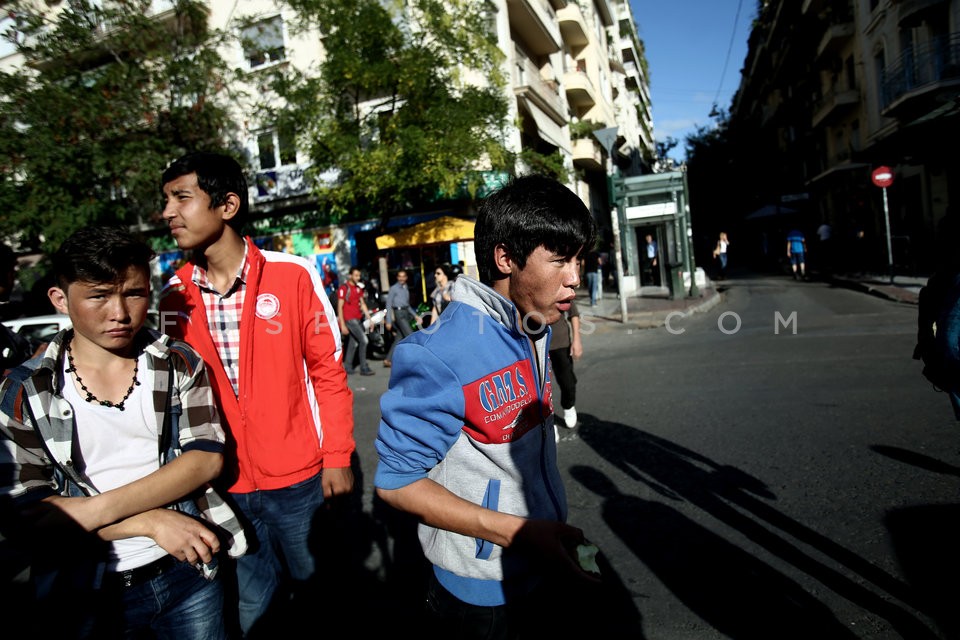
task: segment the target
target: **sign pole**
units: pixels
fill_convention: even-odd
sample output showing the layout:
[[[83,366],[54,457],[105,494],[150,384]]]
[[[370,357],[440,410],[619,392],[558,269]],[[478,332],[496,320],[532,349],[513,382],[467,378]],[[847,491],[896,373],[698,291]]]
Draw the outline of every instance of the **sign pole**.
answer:
[[[887,191],[887,187],[882,187],[886,233],[886,237],[888,257],[888,262],[890,282],[892,285],[894,282],[894,264],[892,250],[892,241],[890,223],[888,202]]]
[[[890,224],[887,192],[887,188],[893,184],[894,178],[894,172],[890,167],[884,166],[880,166],[873,171],[871,175],[871,180],[875,186],[882,188],[883,196],[883,202],[885,221],[890,283],[893,284],[894,280],[894,263],[892,249],[892,240]]]
[[[607,165],[606,169],[610,199],[612,207],[611,214],[611,229],[613,237],[614,251],[618,290],[621,312],[621,322],[625,324],[628,320],[627,315],[627,301],[624,292],[624,276],[619,219],[620,212],[613,182],[614,172],[612,155],[613,147],[617,138],[618,127],[614,126],[594,131],[593,135],[607,153]]]

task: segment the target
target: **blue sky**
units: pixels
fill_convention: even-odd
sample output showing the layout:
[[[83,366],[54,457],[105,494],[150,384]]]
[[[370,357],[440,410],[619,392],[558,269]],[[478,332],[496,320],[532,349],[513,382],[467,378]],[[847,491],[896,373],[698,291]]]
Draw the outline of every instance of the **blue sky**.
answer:
[[[732,97],[739,86],[751,23],[756,14],[757,0],[630,0],[639,34],[644,43],[650,74],[650,88],[656,140],[663,141],[670,135],[679,142],[669,155],[679,160],[684,158],[684,141],[687,135],[695,132],[697,125],[712,125],[713,121],[709,116],[714,103],[728,111]]]

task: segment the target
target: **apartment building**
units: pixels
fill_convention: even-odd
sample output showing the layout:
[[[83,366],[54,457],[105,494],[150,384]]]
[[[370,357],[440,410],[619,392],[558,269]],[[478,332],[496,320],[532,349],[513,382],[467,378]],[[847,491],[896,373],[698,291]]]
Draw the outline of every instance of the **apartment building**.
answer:
[[[731,142],[737,151],[740,172],[759,196],[753,206],[772,206],[783,215],[779,227],[775,217],[753,221],[774,233],[787,224],[803,226],[811,239],[821,221],[830,224],[837,247],[845,247],[851,260],[858,232],[863,248],[859,266],[884,272],[891,258],[900,273],[928,271],[933,267],[936,228],[948,211],[958,206],[960,166],[950,144],[960,124],[960,0],[771,0],[764,2],[750,41],[741,84],[731,109]],[[871,172],[881,164],[895,169],[884,209],[883,191],[871,182]]]
[[[590,205],[602,226],[610,226],[606,186],[607,164],[599,146],[588,128],[618,127],[613,163],[627,176],[649,172],[655,151],[645,57],[628,0],[475,0],[482,3],[504,56],[507,95],[510,107],[505,145],[517,154],[527,148],[545,154],[558,153],[571,175],[571,186]],[[210,27],[238,36],[224,44],[220,53],[231,67],[245,71],[246,93],[257,98],[267,92],[261,77],[276,65],[291,65],[306,73],[315,72],[324,55],[320,33],[296,29],[298,16],[288,8],[271,0],[208,0],[207,7]],[[256,174],[250,185],[252,208],[259,218],[267,218],[263,228],[277,229],[279,219],[296,231],[297,214],[312,207],[309,186],[305,181],[306,157],[273,123],[259,120],[250,105],[239,101],[231,104],[237,134],[243,141]],[[335,247],[340,269],[367,258],[358,254],[357,236],[372,233],[376,224],[361,222],[311,233],[311,239],[286,238],[279,246],[294,246],[298,252]],[[0,69],[20,64],[14,47],[6,43],[0,46]],[[153,0],[147,12],[160,18],[171,9],[171,0]],[[0,19],[0,33],[16,27],[13,16]],[[70,1],[48,3],[49,11],[57,11]],[[418,216],[407,216],[401,222],[415,223]]]

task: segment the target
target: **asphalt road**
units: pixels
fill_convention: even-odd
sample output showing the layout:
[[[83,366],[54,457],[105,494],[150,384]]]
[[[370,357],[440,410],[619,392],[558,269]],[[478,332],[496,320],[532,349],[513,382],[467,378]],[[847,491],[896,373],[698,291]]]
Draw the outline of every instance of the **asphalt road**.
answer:
[[[667,326],[639,331],[607,330],[584,336],[585,356],[577,363],[579,427],[562,433],[559,456],[566,481],[571,521],[602,549],[610,602],[584,613],[606,621],[618,618],[597,636],[677,640],[727,638],[960,638],[960,619],[957,615],[960,524],[957,491],[960,456],[958,426],[945,396],[927,386],[912,355],[917,308],[819,282],[798,282],[779,276],[725,280],[721,303],[704,313],[675,319]],[[395,603],[391,616],[419,604],[416,582],[404,581],[418,570],[414,541],[404,535],[411,523],[393,520],[371,498],[379,401],[390,372],[374,361],[375,376],[349,378],[355,394],[356,436],[364,489],[358,525],[365,533],[353,536],[352,559],[366,571],[368,587]]]

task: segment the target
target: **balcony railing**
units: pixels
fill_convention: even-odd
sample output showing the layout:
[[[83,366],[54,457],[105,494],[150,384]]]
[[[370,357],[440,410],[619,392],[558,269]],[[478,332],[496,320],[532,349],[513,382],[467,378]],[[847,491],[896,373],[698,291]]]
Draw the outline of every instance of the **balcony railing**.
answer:
[[[562,36],[565,42],[573,46],[581,46],[586,45],[589,41],[587,27],[583,16],[578,5],[571,2],[565,7],[557,11],[556,14]]]
[[[815,127],[824,122],[831,122],[833,117],[852,109],[856,108],[859,104],[860,98],[860,92],[856,89],[838,89],[828,93],[816,104],[812,121],[813,126]]]
[[[599,170],[603,168],[603,162],[599,145],[593,140],[587,138],[579,139],[573,141],[572,158],[574,165],[581,168],[591,170]]]
[[[568,102],[573,106],[585,108],[591,107],[596,104],[596,100],[594,88],[588,76],[584,71],[576,70],[565,73],[563,79],[564,87],[566,91]]]
[[[936,38],[922,45],[907,47],[899,58],[883,70],[881,78],[881,111],[886,110],[907,95],[944,82],[960,82],[960,33],[954,33]]]
[[[559,87],[555,81],[548,81],[543,78],[538,67],[527,57],[518,52],[517,56],[518,61],[514,68],[514,88],[516,94],[531,97],[547,112],[557,121],[562,121],[565,110],[559,92]]]

